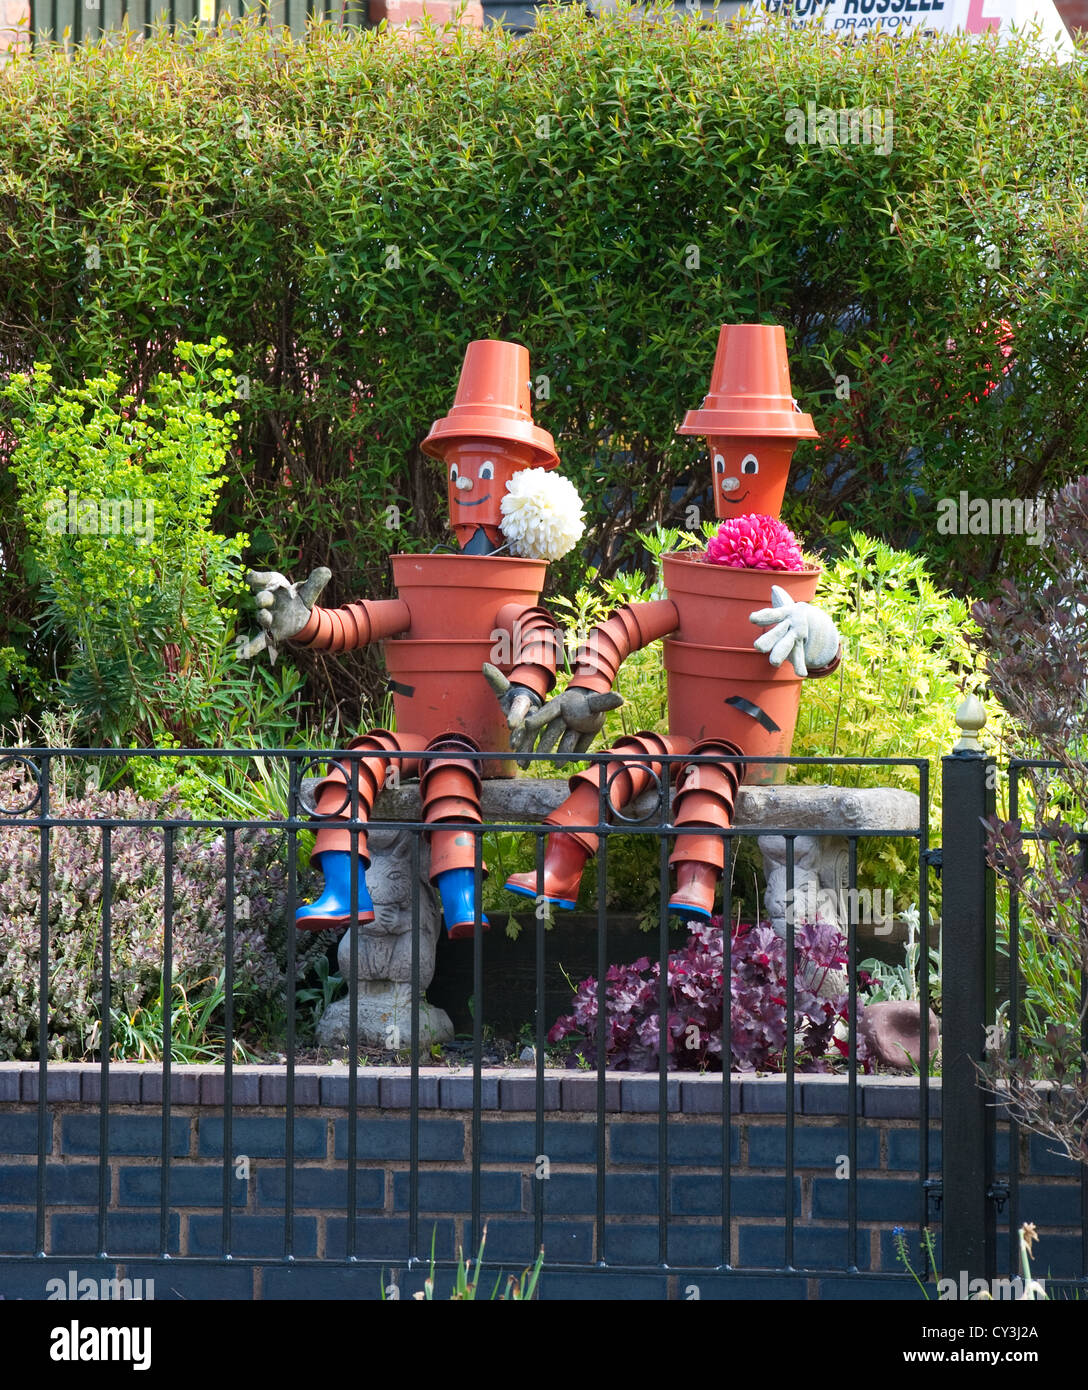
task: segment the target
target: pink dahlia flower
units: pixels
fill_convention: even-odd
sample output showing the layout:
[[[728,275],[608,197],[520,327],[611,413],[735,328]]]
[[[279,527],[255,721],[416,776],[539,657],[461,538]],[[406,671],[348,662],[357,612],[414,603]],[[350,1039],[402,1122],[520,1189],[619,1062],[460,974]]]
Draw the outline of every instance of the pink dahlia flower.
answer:
[[[777,519],[768,516],[750,514],[724,520],[715,535],[708,543],[705,558],[706,562],[735,568],[798,571],[805,567],[798,541],[791,530]]]

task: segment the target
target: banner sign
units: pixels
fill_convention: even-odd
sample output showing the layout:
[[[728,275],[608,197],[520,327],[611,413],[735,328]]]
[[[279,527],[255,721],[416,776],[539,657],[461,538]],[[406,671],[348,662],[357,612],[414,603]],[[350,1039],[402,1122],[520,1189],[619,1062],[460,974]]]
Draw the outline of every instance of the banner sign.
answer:
[[[815,22],[840,34],[863,34],[881,32],[893,34],[962,32],[969,34],[985,34],[995,30],[1004,39],[1014,31],[1030,34],[1037,27],[1038,43],[1052,55],[1068,61],[1076,56],[1076,48],[1052,0],[763,0],[757,8],[772,14],[789,15],[792,27]]]

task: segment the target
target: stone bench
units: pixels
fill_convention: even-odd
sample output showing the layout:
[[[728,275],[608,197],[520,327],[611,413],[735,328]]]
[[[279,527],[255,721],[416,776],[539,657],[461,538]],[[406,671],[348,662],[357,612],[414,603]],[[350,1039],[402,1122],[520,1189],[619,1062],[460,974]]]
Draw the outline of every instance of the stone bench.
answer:
[[[786,838],[766,831],[798,830],[794,843],[795,921],[815,917],[845,926],[849,887],[847,835],[880,831],[916,836],[919,826],[919,797],[901,789],[778,785],[741,787],[737,796],[734,827],[756,832],[766,874],[765,913],[780,936],[786,932]],[[412,905],[411,869],[412,835],[397,824],[421,820],[419,784],[410,783],[383,791],[375,806],[368,841],[372,862],[366,880],[374,903],[375,921],[358,929],[358,1037],[361,1044],[399,1049],[411,1045]],[[565,779],[484,779],[481,802],[484,821],[493,824],[537,824],[566,798],[569,788]],[[425,841],[419,846],[419,920],[420,1033],[422,1043],[451,1040],[454,1030],[447,1014],[428,1003],[424,994],[434,975],[436,942],[441,928],[440,906],[428,881],[429,855]],[[328,1007],[319,1024],[318,1041],[321,1046],[342,1046],[348,1037],[349,1003],[341,999]],[[655,790],[623,810],[629,821],[648,827],[661,824],[660,798]],[[882,935],[891,930],[890,904],[880,905],[858,893],[855,922],[868,913]],[[351,933],[345,932],[337,954],[344,979],[350,975]],[[314,779],[306,779],[302,787],[305,802]]]

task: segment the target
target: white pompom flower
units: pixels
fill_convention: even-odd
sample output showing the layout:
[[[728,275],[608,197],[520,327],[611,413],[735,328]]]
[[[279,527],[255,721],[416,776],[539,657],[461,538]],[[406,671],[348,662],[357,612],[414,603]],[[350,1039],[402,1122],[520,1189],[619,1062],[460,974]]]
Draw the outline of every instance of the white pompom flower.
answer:
[[[584,513],[580,497],[570,480],[545,468],[521,469],[512,476],[501,504],[502,517],[501,528],[513,555],[538,560],[555,561],[566,555],[583,535],[585,528]]]

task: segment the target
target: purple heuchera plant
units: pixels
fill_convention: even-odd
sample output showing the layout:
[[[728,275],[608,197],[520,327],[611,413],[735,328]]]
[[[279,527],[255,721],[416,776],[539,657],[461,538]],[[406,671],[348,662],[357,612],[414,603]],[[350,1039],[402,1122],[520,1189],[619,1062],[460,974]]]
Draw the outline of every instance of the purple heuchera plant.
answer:
[[[83,1055],[86,1031],[100,1014],[102,959],[102,831],[92,826],[55,826],[50,833],[49,898],[50,983],[48,1057],[72,1059]],[[237,904],[233,942],[236,1025],[284,1006],[287,929],[287,881],[282,835],[269,831],[239,831],[236,838],[234,888]],[[130,1014],[155,1000],[163,968],[164,838],[162,829],[120,825],[112,831],[111,974],[112,1006]],[[41,876],[39,830],[12,821],[4,824],[0,849],[0,1060],[37,1057]],[[199,996],[224,968],[226,913],[225,835],[178,826],[173,883],[173,977]],[[81,797],[55,793],[51,813],[66,819],[153,819],[182,822],[190,817],[174,792],[151,804],[122,789]],[[12,805],[30,804],[34,790],[25,784],[6,793]],[[299,953],[298,972],[327,943],[317,940]]]
[[[731,1071],[782,1071],[786,1040],[786,945],[768,924],[736,926],[731,936]],[[721,1070],[723,1059],[722,1011],[724,967],[722,922],[718,916],[705,924],[693,924],[686,946],[668,956],[666,1048],[668,1069]],[[795,1022],[792,1032],[798,1039],[797,1069],[810,1072],[831,1070],[828,1054],[834,1049],[845,1056],[849,1047],[834,1036],[837,1023],[848,1020],[849,994],[825,998],[817,994],[828,972],[841,970],[848,964],[844,940],[836,927],[822,923],[799,924],[795,934]],[[643,957],[630,965],[611,965],[606,976],[606,1066],[621,1070],[657,1070],[660,1056],[659,964]],[[572,1013],[557,1020],[547,1036],[551,1044],[572,1039],[571,1065],[580,1052],[592,1066],[596,1065],[597,1023],[597,981],[590,977],[577,986]],[[864,1039],[859,1039],[858,1060],[868,1060]]]

